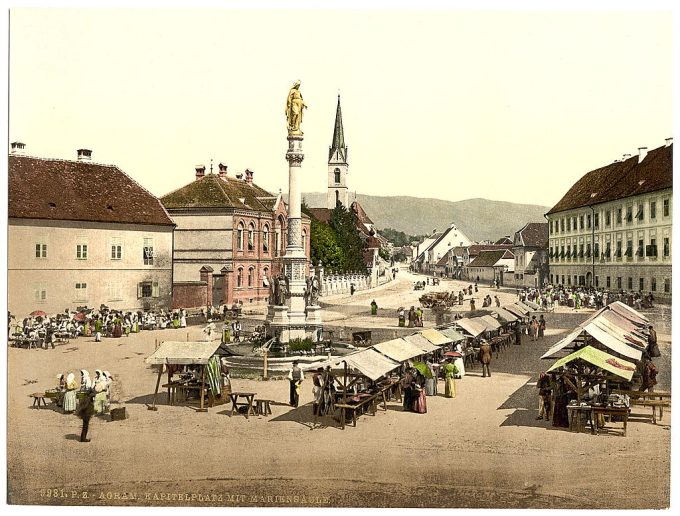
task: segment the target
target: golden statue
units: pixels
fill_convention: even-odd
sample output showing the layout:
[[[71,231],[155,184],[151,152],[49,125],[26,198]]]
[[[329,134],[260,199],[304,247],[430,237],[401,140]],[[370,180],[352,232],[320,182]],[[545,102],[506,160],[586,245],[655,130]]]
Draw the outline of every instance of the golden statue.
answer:
[[[287,118],[288,130],[288,135],[303,135],[302,131],[300,130],[303,114],[303,109],[307,107],[299,90],[300,82],[298,79],[291,88],[288,94],[285,113]]]

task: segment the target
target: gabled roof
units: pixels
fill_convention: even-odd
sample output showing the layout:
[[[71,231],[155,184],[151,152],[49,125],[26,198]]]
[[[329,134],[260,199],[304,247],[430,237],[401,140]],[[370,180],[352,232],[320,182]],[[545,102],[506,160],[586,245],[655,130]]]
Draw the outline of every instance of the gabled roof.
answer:
[[[364,224],[368,224],[372,225],[374,224],[358,201],[354,201],[351,205],[351,208],[355,213],[359,221]]]
[[[434,249],[439,243],[443,241],[450,232],[454,230],[459,231],[461,230],[454,225],[456,224],[451,224],[445,231],[440,234],[430,246],[429,245],[427,250],[429,250]]]
[[[495,250],[481,251],[474,260],[470,262],[469,267],[492,267],[496,265],[499,260],[506,258],[507,259],[515,257],[511,252],[507,250],[502,249],[500,250]]]
[[[327,224],[331,221],[330,220],[332,210],[325,208],[308,208],[314,218],[320,222]]]
[[[513,246],[510,244],[474,244],[467,248],[469,256],[473,257],[479,255],[479,253],[484,251],[499,250],[510,250]]]
[[[438,266],[445,266],[448,262],[449,257],[449,253],[448,252],[435,264]]]
[[[190,183],[162,197],[161,201],[167,209],[214,208],[222,208],[243,209],[264,212],[271,212],[277,197],[252,183],[227,176],[221,177],[216,174],[206,174],[205,176]]]
[[[593,205],[668,188],[672,188],[673,178],[673,144],[650,151],[640,164],[638,156],[634,156],[624,161],[613,163],[586,173],[583,177],[574,184],[564,196],[547,214],[553,214],[559,212]]]
[[[527,247],[547,248],[549,239],[549,226],[547,222],[543,223],[529,223],[517,232],[515,241],[518,241],[518,244]],[[519,237],[519,242],[517,238],[517,237]]]
[[[504,244],[502,245],[512,244],[513,242],[506,236],[497,240],[494,244],[499,245]]]
[[[173,222],[158,199],[116,166],[98,164],[86,161],[73,161],[10,155],[8,162],[8,216],[18,218],[160,225],[173,226]]]

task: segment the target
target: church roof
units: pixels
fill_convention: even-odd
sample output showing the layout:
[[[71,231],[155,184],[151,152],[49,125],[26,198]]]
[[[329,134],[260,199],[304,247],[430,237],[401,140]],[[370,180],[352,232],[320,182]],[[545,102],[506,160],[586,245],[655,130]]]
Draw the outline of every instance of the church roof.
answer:
[[[338,94],[338,99],[332,143],[329,149],[329,161],[334,158],[334,161],[346,162],[347,158],[347,149],[345,144],[340,101],[340,97]]]
[[[117,167],[89,162],[10,155],[8,163],[8,217],[115,223],[162,225],[173,226],[173,222],[157,198]]]
[[[372,225],[374,224],[358,201],[354,201],[351,205],[351,207],[357,216],[360,223]]]

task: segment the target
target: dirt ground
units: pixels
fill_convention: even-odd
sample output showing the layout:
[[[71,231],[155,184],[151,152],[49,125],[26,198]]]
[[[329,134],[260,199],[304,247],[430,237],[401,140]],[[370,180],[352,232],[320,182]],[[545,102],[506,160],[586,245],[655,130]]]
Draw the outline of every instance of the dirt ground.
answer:
[[[621,424],[609,424],[605,434],[571,433],[537,420],[537,375],[551,364],[538,357],[590,313],[562,309],[546,316],[548,328],[545,339],[508,348],[491,363],[492,378],[482,378],[478,365],[457,383],[457,398],[427,397],[428,414],[403,413],[398,402],[388,403],[388,410],[361,417],[356,426],[341,430],[330,417],[313,426],[311,379],[304,382],[299,409],[288,407],[288,382],[233,379],[233,390],[256,392],[258,397],[275,400],[271,417],[229,416],[225,404],[200,414],[190,407],[169,407],[163,394],[157,412],[147,410],[155,385],[155,374],[143,362],[160,340],[200,339],[201,328],[156,331],[95,343],[91,338],[80,338],[53,350],[8,349],[8,498],[12,504],[89,505],[312,506],[552,508],[664,508],[670,504],[670,410],[656,426],[646,417],[630,417],[627,438],[616,434]],[[29,395],[54,386],[57,373],[82,370],[108,369],[116,379],[121,402],[129,414],[128,420],[115,422],[95,418],[91,425],[91,443],[79,443],[80,419],[50,409],[32,409]],[[371,327],[389,332],[396,331],[396,307],[412,305],[422,292],[412,292],[412,276],[402,272],[397,281],[373,291],[325,299],[328,327]],[[660,388],[670,388],[670,309],[660,309],[649,314],[658,328],[662,357],[658,359]],[[384,311],[377,317],[368,316],[368,306],[374,297]],[[504,305],[517,299],[512,291],[503,291],[501,301]],[[461,283],[443,282],[439,289],[457,291]],[[650,409],[634,409],[634,414],[649,415]],[[480,289],[478,307],[487,289]]]

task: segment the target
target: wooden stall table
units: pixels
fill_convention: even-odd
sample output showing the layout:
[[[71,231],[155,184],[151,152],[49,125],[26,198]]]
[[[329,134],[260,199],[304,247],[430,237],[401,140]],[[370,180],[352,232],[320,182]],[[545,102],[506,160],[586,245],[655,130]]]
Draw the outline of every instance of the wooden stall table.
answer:
[[[45,398],[46,397],[44,392],[39,392],[41,393],[34,393],[29,396],[34,399],[33,400],[33,404],[32,406],[38,408],[36,409],[40,409],[42,402],[42,406],[46,408],[47,404]]]
[[[271,405],[272,400],[264,399],[255,399],[254,401],[256,406],[255,411],[258,414],[264,416],[272,414]]]
[[[626,436],[628,416],[630,411],[628,407],[607,407],[595,405],[591,407],[591,430],[593,435],[598,435],[598,431],[596,422],[598,413],[604,416],[609,416],[611,422],[611,417],[614,416],[622,418],[623,422],[623,436]]]
[[[584,406],[576,405],[568,405],[567,408],[568,412],[569,428],[570,432],[585,432],[586,428],[582,417],[585,413],[589,417],[591,417],[591,406],[589,405]]]
[[[208,397],[209,401],[209,405],[211,408],[214,404],[214,398],[211,394],[210,389],[208,385],[194,384],[179,384],[179,383],[174,386],[175,394],[175,402],[180,401],[188,401],[188,391],[198,391],[198,399],[195,401],[198,402],[201,398],[201,391],[204,390],[204,395]],[[208,409],[204,409],[204,411]]]
[[[230,413],[230,417],[233,416],[234,411],[238,411],[238,407],[243,406],[247,407],[245,414],[246,419],[248,419],[250,414],[257,415],[253,404],[256,393],[238,392],[233,392],[229,394],[232,402],[232,408]],[[245,398],[246,402],[238,402],[238,398]]]
[[[656,410],[658,406],[659,409],[659,420],[663,419],[663,408],[670,408],[671,402],[671,391],[634,391],[628,390],[614,389],[610,392],[617,394],[624,394],[630,396],[630,406],[643,406],[652,407],[652,418],[653,424],[657,424]]]
[[[183,384],[179,382],[168,382],[170,383],[163,384],[161,388],[167,388],[168,392],[168,405],[174,405],[179,401],[177,396],[178,390]]]
[[[345,420],[347,412],[351,412],[352,420],[352,426],[356,428],[357,417],[366,412],[366,408],[370,408],[371,412],[371,415],[375,415],[376,411],[376,400],[381,393],[375,394],[360,394],[354,397],[354,399],[359,398],[359,400],[354,403],[336,403],[334,407],[340,409],[340,420],[341,428],[345,429]],[[385,405],[385,411],[386,409],[386,403]]]

